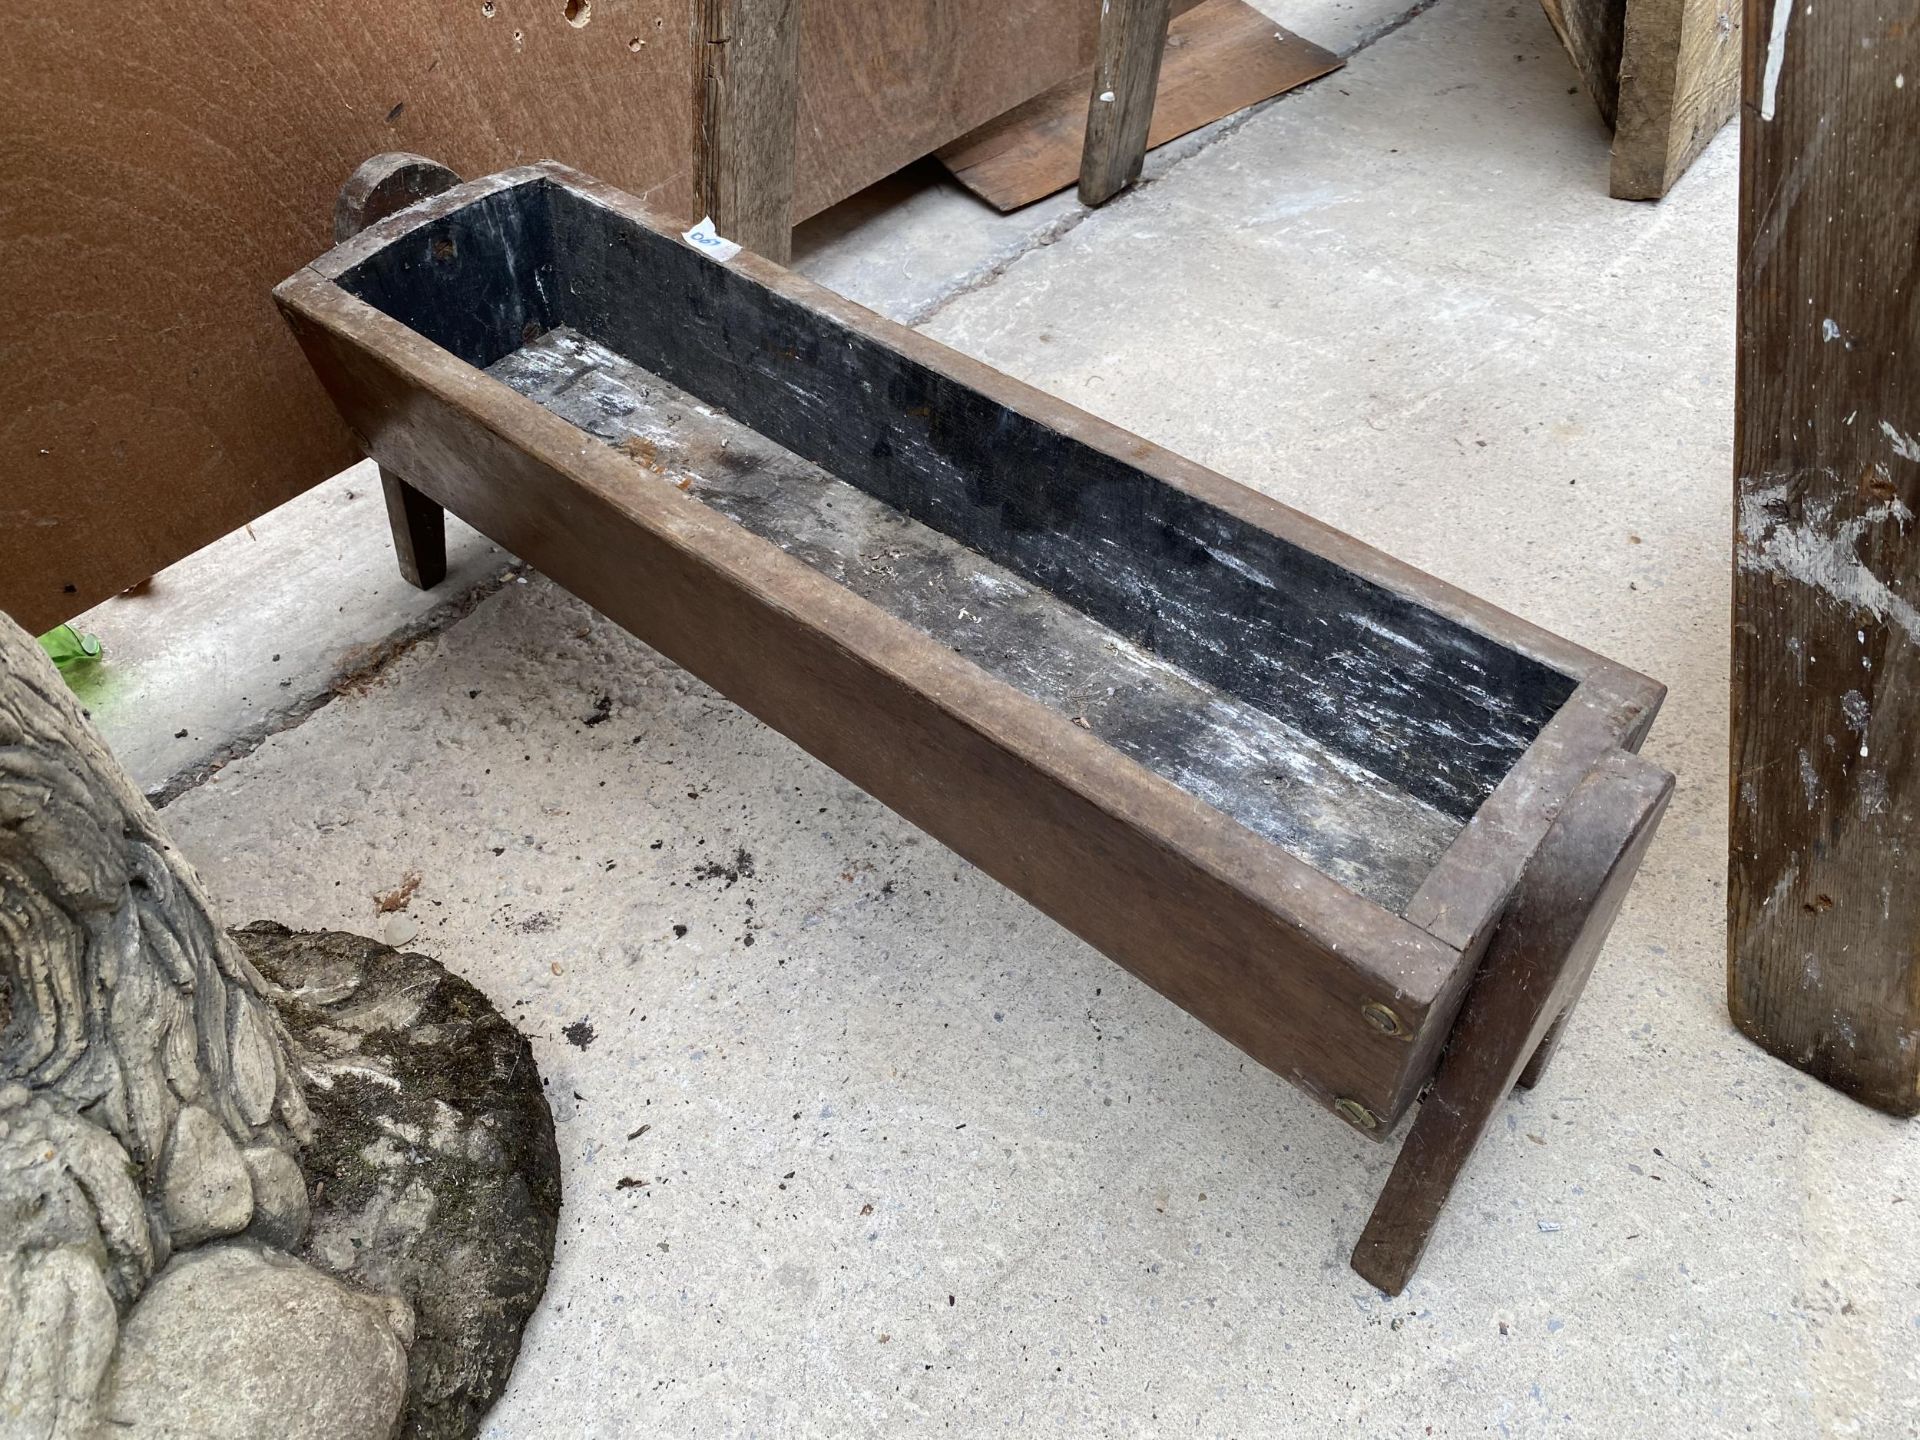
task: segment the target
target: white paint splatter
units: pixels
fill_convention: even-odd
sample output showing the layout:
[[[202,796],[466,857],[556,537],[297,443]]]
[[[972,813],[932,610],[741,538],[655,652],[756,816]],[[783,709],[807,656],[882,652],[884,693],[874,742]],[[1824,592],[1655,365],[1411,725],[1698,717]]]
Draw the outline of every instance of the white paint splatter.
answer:
[[[1763,121],[1771,121],[1775,114],[1778,85],[1784,61],[1784,48],[1795,0],[1777,0],[1772,18],[1772,25],[1767,47],[1760,114]]]
[[[1882,419],[1881,428],[1891,441],[1896,455],[1909,461],[1920,462],[1920,441],[1898,430],[1888,421]]]
[[[1856,786],[1862,812],[1867,815],[1882,815],[1888,813],[1890,806],[1890,797],[1884,774],[1876,769],[1865,769],[1859,775]]]
[[[1859,755],[1864,759],[1869,753],[1866,736],[1870,715],[1869,703],[1859,691],[1851,689],[1842,697],[1841,708],[1847,725],[1861,737]]]
[[[1797,878],[1798,872],[1798,859],[1790,859],[1785,870],[1780,874],[1763,904],[1763,908],[1770,908],[1782,902]]]
[[[1821,330],[1823,341],[1829,344],[1841,337],[1841,331],[1836,322],[1831,317],[1823,319]]]
[[[1206,553],[1217,562],[1259,587],[1270,590],[1275,587],[1271,578],[1229,551],[1205,545]]]
[[[1821,793],[1821,782],[1806,750],[1802,747],[1798,752],[1798,761],[1799,775],[1805,793],[1807,808],[1811,811],[1816,807]]]
[[[1382,638],[1416,653],[1423,653],[1424,647],[1417,642],[1383,624],[1366,614],[1356,612],[1346,617],[1350,622]]]
[[[1811,498],[1802,502],[1799,520],[1789,521],[1793,487],[1789,481],[1763,487],[1750,481],[1743,488],[1740,507],[1738,564],[1743,571],[1777,575],[1796,580],[1848,607],[1898,626],[1911,640],[1920,641],[1920,610],[1869,569],[1859,555],[1860,542],[1872,528],[1892,521],[1903,529],[1915,516],[1898,497],[1884,502],[1848,519],[1837,519],[1834,500]]]

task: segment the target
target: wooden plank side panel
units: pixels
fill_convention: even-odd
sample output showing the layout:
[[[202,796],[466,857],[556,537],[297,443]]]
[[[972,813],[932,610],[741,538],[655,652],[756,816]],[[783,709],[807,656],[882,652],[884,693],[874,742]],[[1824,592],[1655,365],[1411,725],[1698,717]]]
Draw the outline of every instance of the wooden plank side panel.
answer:
[[[1098,0],[996,0],[990,5],[964,0],[808,0],[802,19],[796,222],[826,208],[901,166],[926,155],[1092,63],[1098,26]],[[558,154],[576,167],[620,183],[611,173]]]
[[[1541,0],[1542,7],[1572,61],[1578,76],[1609,128],[1615,127],[1619,98],[1620,74],[1628,0]]]
[[[1127,967],[1231,1041],[1321,1099],[1356,1098],[1390,1126],[1414,1046],[1376,1031],[1361,1011],[1371,1001],[1391,1005],[1413,1033],[1458,957],[1396,917],[1353,901],[1337,951],[1258,893],[1289,869],[1285,857],[1037,705],[644,472],[609,447],[581,444],[574,428],[308,275],[282,288],[303,344],[344,412],[382,462],[631,630]],[[1294,914],[1315,909],[1323,881],[1291,896]],[[1424,976],[1418,996],[1382,982],[1385,974]]]
[[[790,255],[795,171],[800,0],[693,0],[696,146],[695,173],[696,207],[713,219],[717,233],[784,265]]]
[[[1610,194],[1621,199],[1657,199],[1664,196],[1730,118],[1738,105],[1741,44],[1740,0],[1633,0],[1626,12],[1615,135],[1610,172]]]
[[[1750,0],[1745,26],[1736,438],[1736,541],[1732,670],[1732,846],[1729,891],[1729,1003],[1736,1024],[1768,1050],[1862,1100],[1895,1113],[1920,1112],[1920,891],[1913,864],[1920,847],[1920,404],[1920,21],[1910,0],[1836,0],[1818,5]]]

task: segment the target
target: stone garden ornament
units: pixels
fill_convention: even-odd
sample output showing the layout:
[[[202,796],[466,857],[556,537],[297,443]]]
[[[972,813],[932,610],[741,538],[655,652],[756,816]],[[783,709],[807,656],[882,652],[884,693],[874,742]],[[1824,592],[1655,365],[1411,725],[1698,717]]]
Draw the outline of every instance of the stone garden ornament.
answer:
[[[477,993],[428,960],[341,935],[298,936],[274,926],[228,934],[213,915],[201,884],[33,640],[0,616],[0,1435],[28,1440],[177,1436],[371,1437],[471,1434],[510,1368],[521,1328],[544,1287],[559,1193],[551,1124],[526,1045]],[[302,1153],[321,1156],[332,1198],[312,1204]],[[433,1342],[415,1344],[420,1316],[432,1320]]]

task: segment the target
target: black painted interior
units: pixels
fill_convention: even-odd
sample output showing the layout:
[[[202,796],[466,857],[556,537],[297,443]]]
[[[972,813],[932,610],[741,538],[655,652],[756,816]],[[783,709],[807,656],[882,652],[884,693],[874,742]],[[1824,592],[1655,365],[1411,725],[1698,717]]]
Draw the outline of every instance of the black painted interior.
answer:
[[[568,325],[861,489],[1039,585],[1167,661],[1310,734],[1340,754],[1459,820],[1469,818],[1575,688],[1576,680],[983,396],[705,255],[544,179],[498,192],[403,237],[343,275],[342,286],[477,367],[488,366],[553,326]]]

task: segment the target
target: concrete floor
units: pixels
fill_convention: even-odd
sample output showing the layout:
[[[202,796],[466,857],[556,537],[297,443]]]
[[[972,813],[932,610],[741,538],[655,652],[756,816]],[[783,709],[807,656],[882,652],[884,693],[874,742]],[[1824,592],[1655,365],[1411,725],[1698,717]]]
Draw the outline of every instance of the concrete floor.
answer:
[[[920,168],[806,227],[799,263],[837,289],[1671,684],[1649,752],[1681,775],[1678,797],[1548,1082],[1507,1105],[1406,1296],[1384,1300],[1345,1260],[1392,1159],[933,843],[584,607],[466,534],[460,582],[419,600],[389,581],[377,495],[356,471],[259,525],[299,553],[303,525],[325,559],[270,587],[242,536],[89,617],[112,657],[91,698],[108,738],[162,794],[234,755],[165,810],[229,917],[373,931],[435,954],[482,987],[532,1034],[558,1120],[567,1202],[552,1288],[488,1435],[1909,1436],[1920,1432],[1920,1130],[1869,1113],[1760,1054],[1730,1030],[1721,996],[1735,141],[1725,134],[1658,207],[1606,199],[1606,137],[1532,0],[1444,0],[1411,18],[1361,5],[1271,7],[1293,29],[1355,53],[1347,70],[1156,159],[1152,182],[1091,216],[1064,199],[1003,220]],[[378,920],[372,899],[414,869],[425,877],[410,911]]]

